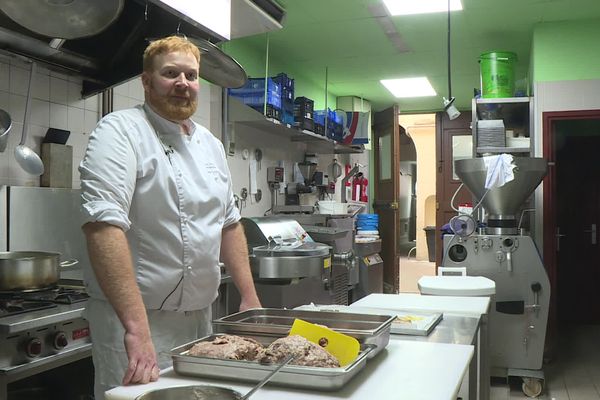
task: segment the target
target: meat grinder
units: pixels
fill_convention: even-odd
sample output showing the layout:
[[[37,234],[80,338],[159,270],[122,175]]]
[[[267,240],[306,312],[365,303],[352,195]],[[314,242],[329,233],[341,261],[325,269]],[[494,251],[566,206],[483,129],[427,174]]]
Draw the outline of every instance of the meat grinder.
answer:
[[[514,157],[514,179],[500,187],[485,190],[486,168],[483,158],[464,159],[455,162],[455,172],[472,193],[477,203],[481,202],[487,215],[483,228],[475,229],[475,223],[467,217],[455,224],[454,235],[444,235],[443,267],[465,268],[468,276],[483,276],[493,280],[496,285],[496,295],[492,300],[489,318],[490,370],[492,376],[518,376],[536,381],[541,391],[542,367],[543,355],[550,301],[550,283],[539,253],[532,238],[519,229],[517,219],[519,212],[529,196],[539,184],[547,171],[547,161],[540,158]]]

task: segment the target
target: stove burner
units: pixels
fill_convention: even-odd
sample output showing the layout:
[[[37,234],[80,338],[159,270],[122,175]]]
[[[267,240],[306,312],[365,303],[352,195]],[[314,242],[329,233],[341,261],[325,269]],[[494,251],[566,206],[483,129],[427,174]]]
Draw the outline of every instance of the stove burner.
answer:
[[[8,299],[4,298],[0,300],[0,317],[19,314],[32,311],[56,307],[56,304],[51,302],[37,301],[31,301],[23,299],[16,298]]]
[[[56,287],[49,289],[40,291],[20,292],[8,292],[0,293],[0,317],[18,314],[38,310],[56,307],[59,304],[71,304],[87,300],[90,297],[84,292],[77,289],[61,287]]]
[[[16,296],[16,297],[34,301],[44,301],[59,304],[71,304],[87,300],[89,297],[86,292],[71,288],[60,287],[42,291],[22,293]]]

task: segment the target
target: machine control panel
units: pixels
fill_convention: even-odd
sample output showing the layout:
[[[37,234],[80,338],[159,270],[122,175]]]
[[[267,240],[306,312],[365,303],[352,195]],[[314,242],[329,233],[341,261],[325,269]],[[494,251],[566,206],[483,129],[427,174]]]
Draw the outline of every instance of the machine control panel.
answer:
[[[282,167],[268,167],[267,170],[267,182],[272,183],[279,183],[283,182],[284,172],[284,168]]]

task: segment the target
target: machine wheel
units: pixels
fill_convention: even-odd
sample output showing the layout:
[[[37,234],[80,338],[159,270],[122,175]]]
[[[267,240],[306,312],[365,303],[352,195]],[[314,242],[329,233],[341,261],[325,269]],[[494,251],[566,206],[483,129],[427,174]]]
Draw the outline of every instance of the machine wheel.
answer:
[[[532,398],[536,398],[542,393],[543,387],[543,381],[538,378],[534,378],[529,377],[523,378],[522,389],[523,393],[527,396]]]

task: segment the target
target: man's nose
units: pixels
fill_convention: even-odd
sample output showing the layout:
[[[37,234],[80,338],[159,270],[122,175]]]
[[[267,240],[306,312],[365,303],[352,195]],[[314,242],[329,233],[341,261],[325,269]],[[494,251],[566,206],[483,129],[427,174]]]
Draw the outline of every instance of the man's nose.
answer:
[[[181,72],[176,78],[176,84],[180,86],[188,86],[189,84],[189,82],[185,75],[185,73]]]

